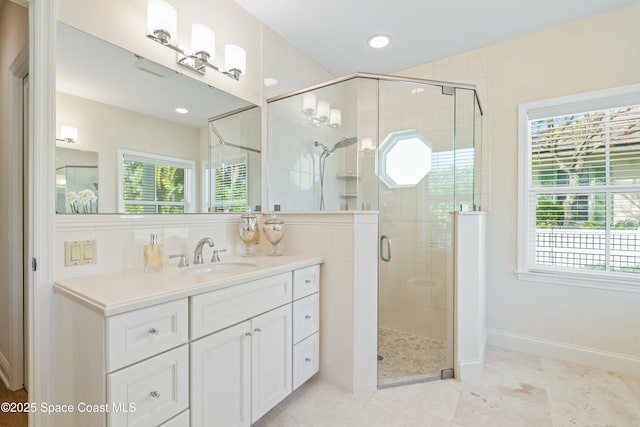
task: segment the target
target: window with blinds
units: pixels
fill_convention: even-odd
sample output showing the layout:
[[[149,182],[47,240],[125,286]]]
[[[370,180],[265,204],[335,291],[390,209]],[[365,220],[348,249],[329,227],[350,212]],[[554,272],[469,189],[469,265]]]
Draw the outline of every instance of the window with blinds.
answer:
[[[248,205],[247,196],[248,189],[247,164],[246,156],[232,164],[223,164],[220,166],[212,168],[209,172],[209,178],[210,182],[209,187],[210,191],[209,198],[211,205],[213,211],[226,212],[242,212],[246,211]]]
[[[120,151],[120,197],[121,211],[125,213],[146,214],[158,213],[162,214],[173,213],[184,213],[192,210],[189,203],[194,164],[186,160],[148,154]]]
[[[526,224],[525,255],[529,271],[540,271],[606,274],[610,277],[628,278],[640,273],[640,103],[615,105],[610,99],[602,103],[607,108],[579,111],[573,103],[568,114],[545,115],[539,110],[527,116],[527,185],[524,204],[521,208],[522,224]]]

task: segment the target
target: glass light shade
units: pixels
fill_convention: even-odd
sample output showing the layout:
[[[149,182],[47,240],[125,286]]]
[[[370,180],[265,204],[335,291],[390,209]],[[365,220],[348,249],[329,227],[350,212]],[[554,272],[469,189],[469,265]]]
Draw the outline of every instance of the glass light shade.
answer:
[[[215,57],[215,35],[213,31],[208,27],[204,25],[200,24],[192,24],[192,51],[197,54],[202,52],[207,54],[210,60]]]
[[[328,102],[324,101],[319,101],[317,104],[317,115],[319,120],[323,122],[325,122],[329,119],[330,111],[330,105]]]
[[[313,115],[315,113],[316,109],[316,98],[315,94],[311,93],[305,93],[303,96],[303,106],[302,110],[305,114],[309,115]]]
[[[66,141],[71,141],[75,142],[78,138],[78,130],[76,127],[68,126],[63,125],[62,127],[61,125],[61,139],[65,140]]]
[[[341,111],[338,109],[332,109],[330,110],[329,119],[329,125],[332,127],[337,127],[341,126]]]
[[[246,74],[246,54],[245,50],[238,46],[233,44],[229,44],[225,46],[225,68],[227,71],[238,70],[242,74]]]
[[[147,28],[148,34],[153,34],[157,30],[162,30],[167,33],[168,33],[169,39],[177,39],[177,14],[176,9],[166,2],[162,0],[148,0],[147,19]]]
[[[361,142],[361,149],[363,150],[370,151],[375,149],[373,141],[373,139],[368,137],[367,138],[363,138]]]

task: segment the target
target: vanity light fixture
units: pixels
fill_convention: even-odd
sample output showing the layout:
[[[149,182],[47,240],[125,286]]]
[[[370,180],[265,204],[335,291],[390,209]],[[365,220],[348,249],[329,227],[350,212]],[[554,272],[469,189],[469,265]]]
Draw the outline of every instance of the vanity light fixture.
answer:
[[[325,101],[317,101],[316,95],[313,93],[305,93],[303,96],[303,103],[302,112],[308,117],[308,122],[316,126],[324,124],[334,128],[341,126],[342,117],[340,109],[332,109],[329,102]]]
[[[211,62],[215,56],[215,33],[207,26],[197,23],[192,25],[192,44],[190,49],[177,44],[177,11],[164,0],[148,0],[147,21],[147,37],[177,52],[178,57],[177,64],[203,75],[207,73],[205,69],[209,68],[224,74],[238,81],[241,75],[246,73],[246,51],[237,45],[229,44],[225,46],[225,67],[223,71]]]
[[[373,48],[378,49],[383,48],[389,45],[391,41],[391,40],[390,36],[382,34],[378,34],[371,37],[368,41],[368,45]]]
[[[75,127],[63,125],[62,127],[61,125],[61,136],[60,138],[56,138],[56,141],[58,141],[70,143],[76,143],[78,138],[78,129]]]

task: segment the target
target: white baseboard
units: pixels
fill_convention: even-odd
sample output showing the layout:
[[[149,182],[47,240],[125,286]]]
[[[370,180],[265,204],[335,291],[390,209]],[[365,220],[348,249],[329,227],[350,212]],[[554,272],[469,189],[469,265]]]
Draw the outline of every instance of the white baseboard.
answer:
[[[481,357],[477,359],[460,360],[459,359],[455,377],[459,380],[464,381],[482,378],[484,371],[487,338],[485,334],[481,347]]]
[[[9,384],[9,363],[7,359],[4,355],[5,354],[0,353],[0,380],[2,380],[4,384],[7,389],[10,389]]]
[[[636,376],[640,376],[640,358],[596,349],[558,342],[530,336],[521,335],[499,330],[487,330],[487,340],[488,344],[513,350],[589,366],[597,368]]]

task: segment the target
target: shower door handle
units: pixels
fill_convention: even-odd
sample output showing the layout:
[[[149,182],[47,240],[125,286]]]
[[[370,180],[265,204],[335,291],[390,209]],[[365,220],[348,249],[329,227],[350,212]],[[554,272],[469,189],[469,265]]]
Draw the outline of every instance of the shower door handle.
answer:
[[[379,247],[380,255],[381,260],[385,262],[390,262],[391,260],[391,241],[389,237],[383,234],[380,238],[380,243]],[[384,246],[386,241],[386,257],[385,255]]]

